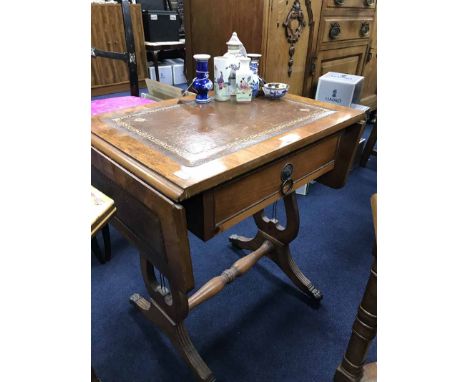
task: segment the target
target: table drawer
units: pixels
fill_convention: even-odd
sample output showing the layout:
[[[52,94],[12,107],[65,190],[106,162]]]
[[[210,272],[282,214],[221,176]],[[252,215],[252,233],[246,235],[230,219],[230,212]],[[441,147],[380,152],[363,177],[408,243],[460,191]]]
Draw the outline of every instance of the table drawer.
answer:
[[[364,40],[369,39],[372,29],[374,21],[374,17],[339,17],[327,16],[329,17],[324,17],[323,26],[321,33],[321,41],[322,43],[338,41],[355,40],[360,39]]]
[[[184,202],[186,210],[188,227],[195,234],[204,240],[208,239],[232,226],[284,196],[282,191],[291,192],[310,181],[334,169],[334,162],[340,134],[337,133],[311,145],[289,154],[271,163],[240,177],[236,178],[200,195],[194,197]]]
[[[326,3],[328,8],[352,8],[367,9],[371,9],[375,8],[376,4],[376,0],[327,0]]]

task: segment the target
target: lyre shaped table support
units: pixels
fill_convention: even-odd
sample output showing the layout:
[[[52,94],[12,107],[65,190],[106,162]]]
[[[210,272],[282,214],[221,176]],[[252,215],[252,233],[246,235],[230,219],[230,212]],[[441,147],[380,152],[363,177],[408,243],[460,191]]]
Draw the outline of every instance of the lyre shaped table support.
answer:
[[[252,252],[238,260],[228,269],[210,280],[191,296],[187,300],[189,311],[218,294],[224,287],[249,270],[262,258],[266,256],[276,263],[279,267],[300,290],[317,302],[322,299],[322,294],[302,272],[291,256],[289,243],[297,237],[299,226],[299,213],[295,193],[293,192],[284,197],[287,221],[286,227],[282,227],[276,220],[270,219],[264,215],[264,210],[257,212],[254,216],[258,231],[255,237],[250,239],[242,236],[232,235],[229,239],[232,244],[241,249],[251,250]],[[199,381],[215,381],[215,377],[201,357],[191,341],[189,335],[182,322],[175,322],[165,312],[164,305],[176,303],[174,293],[181,293],[173,289],[169,290],[159,285],[151,262],[141,255],[141,268],[146,287],[151,298],[149,302],[138,294],[131,295],[131,301],[143,312],[145,316],[163,330],[191,368]],[[180,301],[186,300],[179,294]],[[171,285],[171,279],[167,280]]]
[[[256,250],[260,247],[261,243],[265,241],[271,244],[271,249],[266,255],[276,263],[279,267],[301,291],[312,298],[316,301],[320,301],[323,297],[322,294],[301,271],[291,256],[289,245],[297,236],[299,229],[299,214],[296,197],[294,192],[285,196],[283,200],[285,205],[287,223],[284,228],[275,220],[267,218],[262,210],[255,214],[254,217],[258,230],[257,234],[254,238],[250,239],[241,236],[233,235],[230,238],[231,243],[241,249]]]

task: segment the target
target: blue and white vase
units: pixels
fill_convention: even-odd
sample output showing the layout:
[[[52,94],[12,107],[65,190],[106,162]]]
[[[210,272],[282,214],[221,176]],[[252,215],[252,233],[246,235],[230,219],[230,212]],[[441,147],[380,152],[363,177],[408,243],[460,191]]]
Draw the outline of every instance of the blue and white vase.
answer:
[[[197,54],[192,57],[196,60],[196,77],[193,82],[192,86],[196,93],[197,93],[195,101],[202,104],[211,102],[211,98],[208,97],[208,93],[213,87],[213,82],[209,78],[208,62],[211,56],[207,54]]]
[[[260,57],[261,59],[261,54],[253,53],[249,54],[246,55],[251,59],[250,64],[250,69],[251,69],[253,73],[252,88],[252,96],[254,99],[257,95],[260,87],[260,77],[258,72]]]

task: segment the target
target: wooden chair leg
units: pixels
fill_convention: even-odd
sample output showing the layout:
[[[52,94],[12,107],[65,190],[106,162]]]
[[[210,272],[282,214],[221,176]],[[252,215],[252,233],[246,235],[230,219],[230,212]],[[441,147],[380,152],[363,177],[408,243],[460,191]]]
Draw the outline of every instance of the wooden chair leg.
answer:
[[[95,372],[93,368],[91,368],[91,382],[100,382],[100,379],[98,379]]]
[[[102,253],[100,248],[96,237],[92,237],[91,240],[91,247],[92,251],[100,263],[103,264],[105,263],[105,258]]]
[[[356,382],[360,381],[363,375],[363,368],[366,355],[371,342],[375,338],[377,327],[377,266],[376,251],[374,248],[374,261],[372,267],[371,272],[362,301],[359,307],[357,316],[353,326],[351,337],[349,341],[346,353],[341,363],[335,373],[334,382]]]
[[[108,262],[111,258],[111,244],[110,237],[109,224],[107,224],[103,227],[102,232],[102,233],[104,244],[104,260]]]
[[[97,239],[94,235],[91,240],[91,245],[92,251],[95,255],[101,264],[103,264],[111,259],[111,248],[110,235],[109,226],[107,223],[101,230],[103,238],[104,246],[104,254],[102,253]]]
[[[366,167],[368,161],[370,156],[373,152],[373,149],[377,140],[377,121],[376,121],[367,142],[362,154],[360,162],[360,166],[362,167]]]

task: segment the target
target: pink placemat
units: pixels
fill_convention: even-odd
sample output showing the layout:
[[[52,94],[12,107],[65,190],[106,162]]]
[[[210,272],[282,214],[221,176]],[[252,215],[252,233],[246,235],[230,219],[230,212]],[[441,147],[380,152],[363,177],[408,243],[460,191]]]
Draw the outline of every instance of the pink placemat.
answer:
[[[114,111],[118,109],[133,107],[150,103],[154,103],[155,101],[149,99],[131,96],[125,96],[121,97],[117,97],[109,98],[94,100],[91,103],[91,112],[92,116],[103,113]]]

